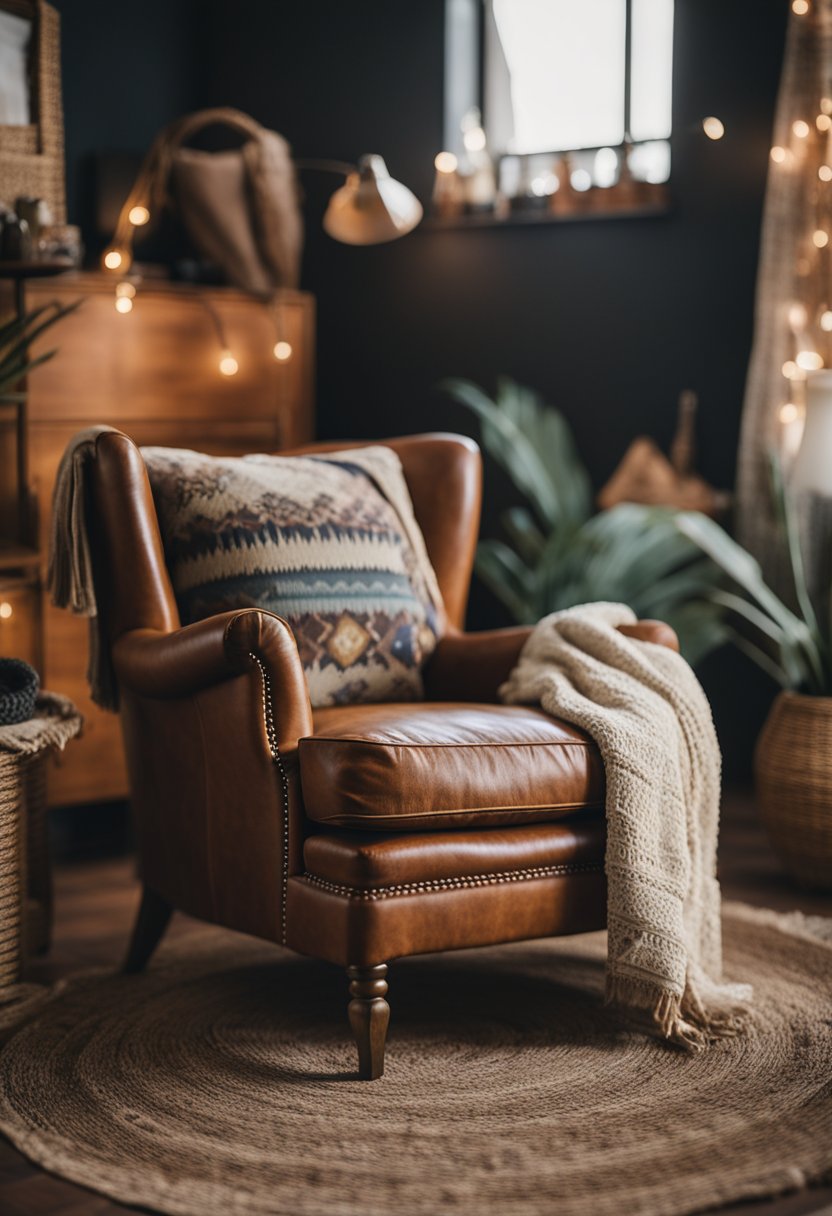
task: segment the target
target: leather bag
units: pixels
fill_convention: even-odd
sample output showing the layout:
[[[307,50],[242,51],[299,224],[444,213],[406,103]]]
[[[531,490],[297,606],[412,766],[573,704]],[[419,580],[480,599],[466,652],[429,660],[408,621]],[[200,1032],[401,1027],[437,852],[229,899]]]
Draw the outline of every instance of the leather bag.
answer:
[[[231,108],[212,108],[186,116],[162,130],[149,151],[130,196],[122,210],[121,231],[133,205],[147,206],[152,214],[165,206],[177,213],[198,253],[221,269],[231,285],[267,298],[279,289],[298,286],[303,233],[295,170],[287,141],[242,112]],[[209,126],[223,125],[247,137],[238,149],[210,153],[184,146],[186,141]]]

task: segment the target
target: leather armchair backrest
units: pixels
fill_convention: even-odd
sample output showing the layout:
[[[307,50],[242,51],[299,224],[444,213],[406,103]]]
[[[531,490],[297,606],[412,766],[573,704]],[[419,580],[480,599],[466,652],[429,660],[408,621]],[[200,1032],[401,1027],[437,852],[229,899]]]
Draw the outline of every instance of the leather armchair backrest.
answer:
[[[96,439],[96,456],[90,471],[91,525],[96,593],[99,609],[111,641],[134,629],[145,628],[167,633],[179,627],[180,619],[168,572],[147,472],[138,447],[121,432],[104,432]]]
[[[115,431],[99,435],[91,475],[97,597],[111,640],[132,629],[145,628],[169,632],[181,624],[166,565],[148,478],[140,452],[128,437]],[[476,444],[465,436],[433,434],[385,440],[400,458],[422,532],[444,597],[450,628],[462,628],[479,525],[481,498],[481,458]],[[365,442],[334,442],[309,445],[283,454],[316,454],[369,445]]]
[[[379,441],[394,450],[400,459],[414,508],[444,600],[450,626],[459,630],[463,627],[480,521],[482,486],[482,463],[478,445],[468,437],[448,433],[431,433]],[[366,440],[312,444],[280,454],[320,454],[357,447],[371,446]]]

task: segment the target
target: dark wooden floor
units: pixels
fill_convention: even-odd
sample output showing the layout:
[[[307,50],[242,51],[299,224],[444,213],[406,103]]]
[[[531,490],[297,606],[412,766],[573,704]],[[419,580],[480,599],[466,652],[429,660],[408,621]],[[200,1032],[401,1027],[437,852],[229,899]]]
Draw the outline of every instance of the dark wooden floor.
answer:
[[[137,887],[130,858],[120,857],[60,865],[56,871],[56,921],[54,946],[49,958],[35,963],[30,978],[47,981],[89,966],[116,964],[122,954],[137,900]],[[752,798],[735,792],[726,798],[720,853],[720,873],[725,897],[782,910],[796,909],[832,917],[832,898],[801,891],[782,875],[758,825]],[[130,1210],[49,1175],[32,1166],[7,1143],[0,1138],[0,1216],[109,1216]],[[808,1213],[832,1215],[832,1185],[768,1201],[738,1205],[722,1210],[723,1216],[732,1213],[748,1216],[803,1216]],[[171,932],[187,931],[187,920],[175,917]]]

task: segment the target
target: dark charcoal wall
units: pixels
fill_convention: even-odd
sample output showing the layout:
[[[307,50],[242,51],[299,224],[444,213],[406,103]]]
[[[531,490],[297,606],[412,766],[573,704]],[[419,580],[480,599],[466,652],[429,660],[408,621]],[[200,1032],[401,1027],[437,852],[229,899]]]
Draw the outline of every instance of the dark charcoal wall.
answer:
[[[633,434],[647,431],[665,443],[671,434],[678,389],[693,386],[701,397],[701,463],[707,475],[724,486],[732,482],[742,391],[750,340],[758,235],[772,111],[782,53],[787,0],[677,0],[673,158],[674,211],[669,217],[550,225],[539,228],[438,232],[424,228],[394,245],[362,250],[341,247],[322,234],[319,217],[335,179],[306,175],[308,234],[303,281],[319,298],[319,421],[321,435],[373,435],[439,426],[468,426],[467,418],[433,394],[435,381],[449,374],[467,375],[489,384],[502,371],[536,387],[568,413],[596,482],[608,476]],[[163,122],[202,104],[235,104],[288,136],[298,156],[356,157],[365,150],[381,151],[393,172],[425,198],[430,194],[433,156],[442,144],[443,0],[200,0],[147,0],[139,7],[102,0],[55,0],[62,14],[69,201],[71,218],[91,226],[89,157],[101,151],[142,151]],[[724,118],[728,137],[715,145],[697,133],[697,121],[709,112]]]
[[[61,14],[63,91],[66,136],[68,220],[82,225],[90,247],[97,247],[94,229],[94,157],[106,152],[143,154],[160,127],[196,106],[197,77],[202,61],[198,0],[143,0],[139,5],[118,0],[50,0]]]
[[[362,251],[340,247],[319,231],[321,187],[310,176],[305,281],[320,300],[320,422],[322,433],[368,435],[466,422],[431,393],[435,380],[450,373],[470,376],[489,383],[502,371],[537,387],[569,414],[594,475],[599,481],[611,471],[630,438],[642,430],[669,439],[679,388],[692,386],[701,394],[702,467],[719,484],[732,481],[740,404],[749,347],[760,210],[787,6],[782,0],[677,0],[673,212],[668,218],[560,224],[542,228],[439,232],[423,229],[395,245]],[[369,149],[386,155],[392,172],[425,197],[430,191],[433,156],[442,143],[442,0],[318,0],[298,5],[249,0],[233,7],[219,2],[205,5],[208,54],[202,101],[235,103],[287,135],[299,155],[352,158]],[[710,112],[723,117],[729,136],[716,145],[697,132],[697,121]]]
[[[466,375],[490,386],[501,371],[535,387],[567,413],[597,485],[611,472],[633,435],[647,432],[666,445],[672,432],[678,391],[691,386],[700,394],[700,466],[712,482],[732,485],[743,387],[750,343],[761,206],[788,4],[779,0],[676,0],[672,214],[662,218],[555,224],[542,227],[440,232],[425,228],[392,245],[360,250],[337,245],[321,232],[320,217],[335,180],[304,176],[308,232],[303,279],[319,300],[319,431],[322,436],[368,437],[436,428],[473,430],[469,416],[434,393],[434,384],[445,375]],[[71,209],[86,221],[84,158],[96,150],[144,147],[159,126],[183,110],[220,103],[238,106],[287,136],[297,155],[353,159],[366,150],[383,153],[392,172],[425,199],[430,193],[433,156],[442,144],[443,0],[201,0],[148,0],[139,8],[99,0],[56,0],[64,18],[64,78]],[[719,695],[724,719],[741,718],[747,725],[741,746],[744,756],[770,691],[733,660]],[[499,606],[479,590],[472,599],[471,623],[484,626],[501,620]],[[698,133],[698,120],[712,112],[724,119],[728,136],[715,145]],[[505,490],[492,473],[491,517]],[[750,690],[759,712],[747,714]]]

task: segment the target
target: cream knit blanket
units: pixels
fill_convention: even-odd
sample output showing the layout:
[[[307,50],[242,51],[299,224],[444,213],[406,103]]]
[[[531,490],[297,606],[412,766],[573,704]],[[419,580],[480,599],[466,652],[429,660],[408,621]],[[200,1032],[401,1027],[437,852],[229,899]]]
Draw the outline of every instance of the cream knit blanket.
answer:
[[[599,746],[606,773],[608,915],[607,1001],[640,1016],[649,1015],[665,1037],[688,1048],[701,1049],[709,1040],[740,1032],[747,1020],[750,988],[721,982],[720,890],[715,876],[721,759],[708,702],[692,670],[680,656],[664,646],[627,638],[616,627],[637,620],[627,606],[600,602],[553,613],[536,626],[500,695],[506,703],[539,703],[544,710],[585,730]]]

